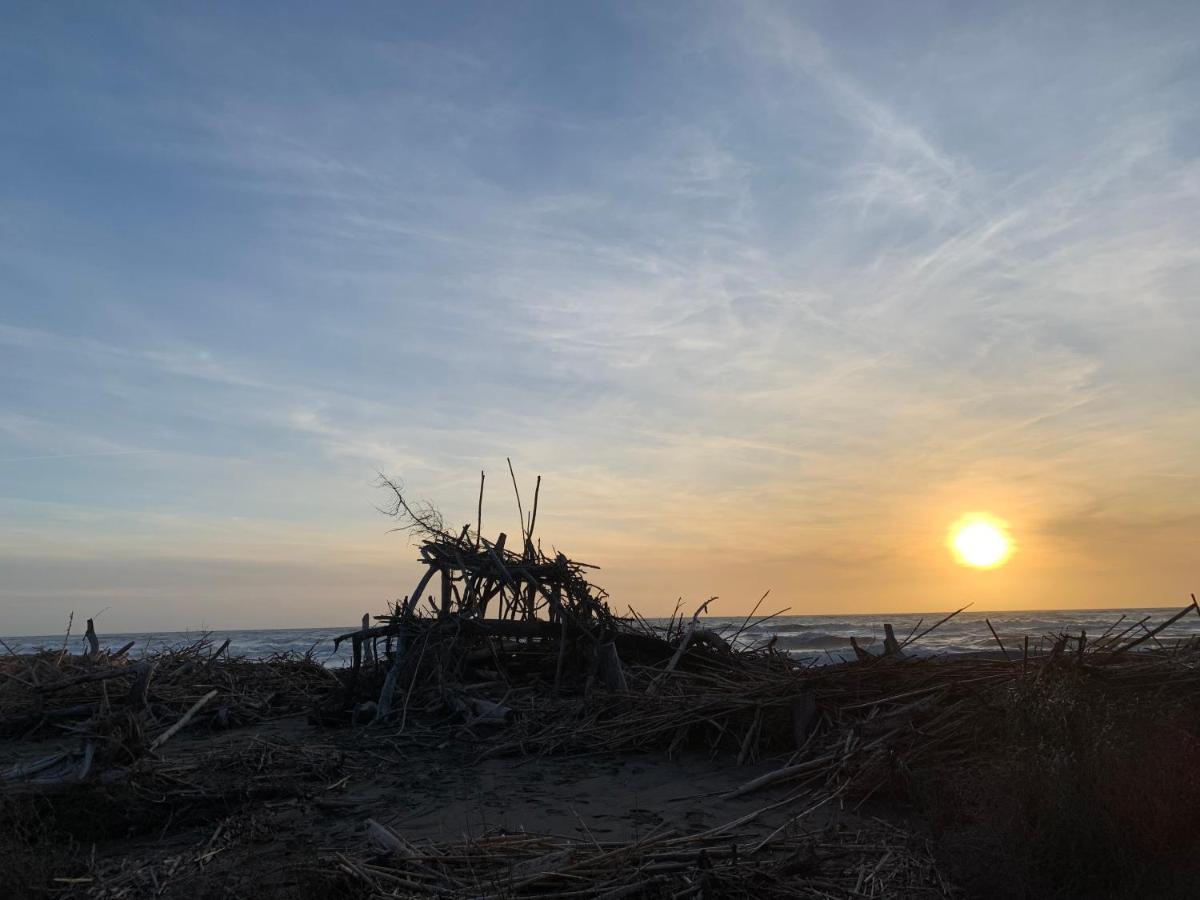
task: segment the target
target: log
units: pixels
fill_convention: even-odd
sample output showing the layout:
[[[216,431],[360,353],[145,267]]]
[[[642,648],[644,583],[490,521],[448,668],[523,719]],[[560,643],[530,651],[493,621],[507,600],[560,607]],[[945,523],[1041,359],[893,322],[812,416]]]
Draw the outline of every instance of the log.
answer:
[[[609,690],[620,693],[628,693],[628,687],[623,667],[614,643],[610,641],[600,645],[598,655],[601,679]]]
[[[851,646],[857,658],[861,662],[868,662],[877,658],[865,649],[860,647],[855,637],[851,635],[850,640]]]
[[[890,657],[904,659],[906,656],[895,636],[893,626],[889,623],[885,623],[884,655]]]
[[[89,618],[86,625],[85,638],[89,645],[89,658],[93,659],[99,655],[100,650],[98,638],[94,626],[94,620]]]
[[[134,709],[146,709],[148,705],[148,693],[150,681],[156,666],[156,662],[143,662],[135,667],[136,675],[129,692],[129,700]]]

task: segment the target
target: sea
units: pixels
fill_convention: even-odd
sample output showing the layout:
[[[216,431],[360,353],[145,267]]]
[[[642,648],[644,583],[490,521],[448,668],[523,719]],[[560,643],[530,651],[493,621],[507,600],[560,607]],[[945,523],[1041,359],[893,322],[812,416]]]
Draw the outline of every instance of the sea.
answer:
[[[747,618],[704,618],[703,626],[723,633],[740,646],[775,642],[776,647],[801,660],[815,664],[852,660],[851,636],[868,651],[882,645],[885,623],[893,624],[898,640],[913,639],[907,650],[919,656],[995,653],[1024,654],[1026,637],[1032,654],[1046,651],[1060,633],[1078,637],[1082,632],[1091,640],[1128,629],[1126,640],[1145,634],[1180,610],[1176,607],[1087,610],[979,612],[968,610],[938,624],[948,614],[792,615]],[[114,650],[132,641],[131,657],[207,639],[216,648],[229,639],[229,653],[259,660],[279,654],[311,654],[314,659],[330,667],[348,664],[351,652],[350,641],[335,649],[334,639],[355,629],[354,624],[343,627],[246,630],[179,631],[146,633],[100,633],[101,645]],[[26,653],[41,649],[83,650],[82,634],[4,637],[0,652]],[[1144,641],[1142,647],[1166,646],[1200,635],[1200,612],[1186,616],[1162,632]],[[663,628],[667,620],[648,619],[649,624]]]

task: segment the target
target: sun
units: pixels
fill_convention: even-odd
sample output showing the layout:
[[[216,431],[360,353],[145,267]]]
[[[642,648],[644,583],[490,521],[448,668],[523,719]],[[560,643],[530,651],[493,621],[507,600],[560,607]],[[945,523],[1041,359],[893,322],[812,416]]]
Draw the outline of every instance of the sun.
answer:
[[[991,569],[1003,565],[1011,556],[1015,545],[1008,531],[1007,523],[984,513],[970,513],[962,517],[950,527],[947,541],[948,545],[961,565],[982,569]]]

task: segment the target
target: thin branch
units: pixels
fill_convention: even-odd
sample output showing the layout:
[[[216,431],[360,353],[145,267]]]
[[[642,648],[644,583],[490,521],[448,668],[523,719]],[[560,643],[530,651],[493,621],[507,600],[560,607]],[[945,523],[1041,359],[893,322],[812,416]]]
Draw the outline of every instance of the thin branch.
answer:
[[[485,471],[481,469],[480,489],[478,502],[477,517],[477,527],[475,548],[478,552],[479,547],[479,543],[482,538],[482,511],[484,491]]]
[[[403,531],[428,537],[449,539],[441,514],[432,504],[424,503],[413,506],[404,498],[402,485],[380,473],[378,486],[390,489],[394,493],[395,500],[387,507],[376,507],[382,513],[401,522],[395,531]]]
[[[517,502],[521,529],[523,538],[523,547],[527,539],[526,524],[514,470],[510,458],[506,458]]]

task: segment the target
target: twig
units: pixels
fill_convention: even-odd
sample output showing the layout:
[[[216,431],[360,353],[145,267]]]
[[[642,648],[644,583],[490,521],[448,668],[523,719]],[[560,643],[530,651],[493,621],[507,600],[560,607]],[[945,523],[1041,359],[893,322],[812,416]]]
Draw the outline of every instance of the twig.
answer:
[[[506,459],[512,480],[518,508],[521,531],[523,539],[523,547],[528,538],[526,530],[526,523],[522,507],[519,491],[512,464],[511,459],[506,457]]]
[[[990,622],[990,619],[984,618],[992,634],[1004,655],[1006,660],[1011,661],[1009,654],[995,630]]]
[[[714,596],[703,602],[693,615],[686,632],[682,638],[678,647],[662,675],[650,684],[646,692],[647,696],[653,696],[657,691],[660,685],[669,677],[688,648],[701,615],[705,612],[709,604],[718,598]]]
[[[903,647],[916,640],[918,640],[970,607],[974,603],[969,603],[946,616],[914,637],[909,638],[900,646]]]

